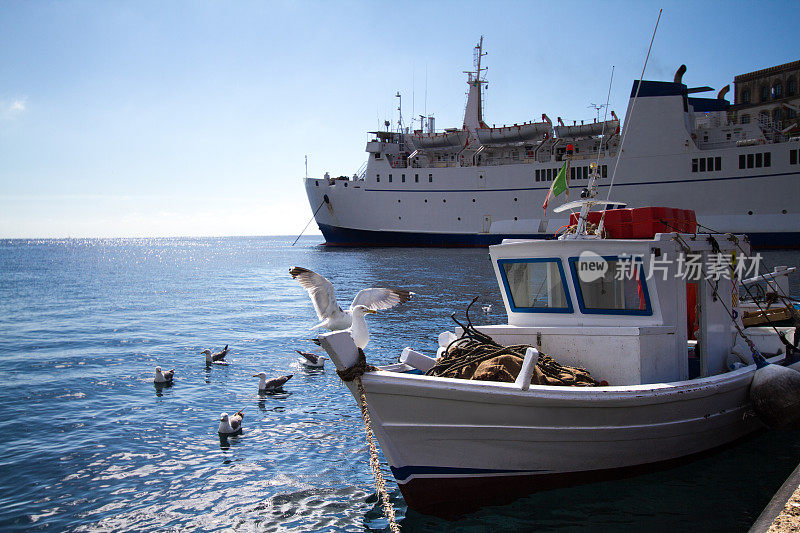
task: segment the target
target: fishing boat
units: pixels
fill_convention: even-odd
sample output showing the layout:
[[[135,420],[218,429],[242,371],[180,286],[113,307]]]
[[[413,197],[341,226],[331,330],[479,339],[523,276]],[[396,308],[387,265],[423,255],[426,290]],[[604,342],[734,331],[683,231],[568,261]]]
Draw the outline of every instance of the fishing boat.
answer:
[[[795,368],[778,333],[794,344],[794,328],[743,327],[739,312],[738,287],[746,272],[736,270],[751,253],[745,236],[695,233],[689,216],[679,232],[632,213],[633,233],[651,231],[649,237],[611,238],[591,227],[589,211],[603,202],[584,199],[574,232],[556,240],[507,240],[488,249],[508,319],[507,323],[474,327],[469,324],[439,336],[439,353],[426,355],[407,347],[397,363],[366,370],[360,377],[363,398],[355,380],[346,383],[357,400],[366,402],[374,433],[409,508],[446,517],[489,504],[508,502],[522,494],[638,473],[674,464],[733,442],[763,427],[753,405],[751,384],[758,371],[754,354],[763,353],[771,363],[783,362]],[[509,381],[443,376],[434,371],[460,343],[466,343],[471,334],[489,338],[496,346],[517,346],[518,373]],[[340,372],[356,369],[370,355],[358,350],[347,332],[332,332],[319,339]],[[535,378],[545,354],[567,368],[579,368],[593,377],[595,386],[547,385]],[[702,265],[701,277],[694,279],[685,272],[689,255]]]
[[[754,247],[800,247],[800,213],[796,205],[800,194],[800,133],[795,123],[785,128],[782,116],[794,117],[800,107],[795,78],[800,62],[783,65],[788,72],[765,72],[788,87],[785,95],[778,90],[772,98],[765,88],[760,98],[778,111],[743,113],[740,95],[750,102],[749,89],[738,91],[734,105],[726,99],[727,86],[711,97],[699,96],[714,89],[684,84],[685,65],[678,69],[672,81],[634,80],[624,122],[611,112],[610,118],[598,116],[588,120],[551,120],[545,112],[539,120],[501,126],[487,123],[483,112],[486,67],[481,62],[485,55],[482,37],[474,51],[474,69],[467,73],[468,96],[462,125],[438,131],[433,115],[422,117],[418,125],[407,126],[400,117],[395,127],[386,121],[386,130],[374,131],[366,144],[367,160],[352,176],[306,178],[304,184],[311,210],[327,245],[402,246],[488,246],[509,238],[552,238],[556,230],[569,222],[562,214],[530,210],[542,202],[565,157],[567,144],[575,148],[569,186],[578,192],[588,184],[588,165],[599,152],[600,192],[605,192],[614,176],[615,198],[632,206],[657,205],[693,209],[700,224],[718,231],[748,234]],[[621,138],[627,134],[624,161],[621,157]]]

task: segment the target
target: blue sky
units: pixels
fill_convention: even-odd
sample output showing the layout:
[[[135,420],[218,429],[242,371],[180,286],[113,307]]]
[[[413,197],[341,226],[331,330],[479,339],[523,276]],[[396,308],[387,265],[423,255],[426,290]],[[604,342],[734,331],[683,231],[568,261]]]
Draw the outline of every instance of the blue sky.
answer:
[[[610,107],[623,117],[632,81],[638,79],[659,9],[664,9],[645,78],[670,80],[681,62],[689,66],[684,81],[691,86],[709,85],[717,90],[738,74],[800,59],[795,26],[780,21],[799,19],[800,2],[450,2],[202,2],[11,1],[0,3],[0,237],[102,237],[195,235],[296,235],[312,215],[302,188],[305,154],[310,176],[353,174],[365,160],[366,133],[388,119],[396,121],[396,90],[403,94],[403,117],[434,113],[438,128],[460,126],[465,102],[464,71],[472,67],[472,48],[483,34],[489,83],[484,116],[489,124],[522,122],[548,116],[590,121],[596,114],[588,105],[605,101],[612,64],[616,67]]]

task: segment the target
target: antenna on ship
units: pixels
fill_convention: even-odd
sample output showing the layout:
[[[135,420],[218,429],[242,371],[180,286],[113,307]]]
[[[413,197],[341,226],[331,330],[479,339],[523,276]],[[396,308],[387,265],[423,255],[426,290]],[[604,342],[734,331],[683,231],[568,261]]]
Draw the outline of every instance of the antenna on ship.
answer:
[[[399,117],[398,122],[398,133],[402,133],[403,126],[402,113],[402,97],[398,90],[395,96],[399,99],[398,108]]]
[[[633,110],[637,101],[648,61],[663,9],[660,9],[651,40],[640,77],[636,87],[636,91],[633,100],[630,105],[629,118],[633,118]],[[607,193],[607,204],[611,193],[618,164],[622,156],[624,143],[628,132],[630,130],[629,123],[626,122],[621,141],[617,151],[617,155],[613,170],[611,175],[611,179]],[[606,212],[608,205],[605,205],[599,221],[597,230],[598,234],[602,232]]]
[[[599,118],[600,110],[607,107],[608,103],[608,101],[606,104],[598,105],[594,103],[590,103],[587,107],[595,109],[596,111],[597,116],[596,121],[600,122],[599,121]],[[607,114],[608,113],[604,114],[604,121],[606,116],[607,118]],[[612,79],[613,77],[613,65],[612,67]],[[603,129],[604,131],[604,126]]]
[[[587,238],[590,236],[586,230],[589,210],[593,206],[604,203],[593,199],[597,194],[597,182],[600,156],[602,149],[602,140],[605,140],[605,131],[607,114],[615,67],[612,64],[612,68],[608,91],[606,104],[599,106],[592,104],[588,107],[594,107],[597,111],[599,120],[599,110],[604,107],[606,111],[601,131],[601,140],[595,161],[591,162],[589,166],[589,182],[581,193],[581,199],[577,201],[564,204],[554,209],[556,213],[577,207],[581,207],[576,229],[574,235],[566,234],[562,237],[569,240],[569,238],[576,239]],[[572,145],[568,145],[567,150],[567,168],[572,157]],[[601,237],[602,224],[598,224],[598,227],[594,233],[594,237]],[[608,198],[604,206],[604,211],[608,204]],[[565,173],[569,173],[568,167]]]
[[[308,179],[308,157],[309,156],[305,155],[305,178]]]

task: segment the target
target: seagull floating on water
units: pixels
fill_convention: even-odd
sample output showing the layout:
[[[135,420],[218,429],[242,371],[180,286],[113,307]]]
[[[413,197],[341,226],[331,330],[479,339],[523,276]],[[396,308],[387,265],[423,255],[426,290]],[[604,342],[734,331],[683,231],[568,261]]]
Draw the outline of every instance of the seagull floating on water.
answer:
[[[243,409],[229,417],[228,413],[222,413],[218,430],[219,435],[225,435],[238,434],[242,432]]]
[[[369,288],[359,291],[353,300],[348,310],[342,310],[336,300],[334,288],[330,281],[317,273],[301,267],[292,267],[289,272],[309,294],[320,322],[311,329],[323,327],[333,331],[348,329],[352,326],[355,309],[360,305],[373,311],[387,309],[408,301],[415,293],[400,289],[378,288]]]
[[[280,390],[287,381],[293,377],[293,374],[283,376],[267,380],[267,375],[263,372],[258,373],[252,376],[260,378],[258,389],[259,388],[259,392]]]
[[[167,383],[172,383],[174,376],[174,369],[168,370],[170,371],[162,372],[161,366],[157,366],[155,369],[154,383],[158,383],[162,384]]]
[[[487,304],[489,305],[482,306],[482,308],[483,312],[488,313],[490,312],[492,308],[492,304]]]
[[[222,351],[212,354],[211,349],[206,349],[201,353],[205,355],[207,364],[218,363],[224,363],[224,360],[228,352],[228,346],[227,343]]]
[[[301,363],[309,367],[322,368],[325,360],[327,360],[326,356],[319,355],[309,352],[298,350],[294,350],[304,358]]]

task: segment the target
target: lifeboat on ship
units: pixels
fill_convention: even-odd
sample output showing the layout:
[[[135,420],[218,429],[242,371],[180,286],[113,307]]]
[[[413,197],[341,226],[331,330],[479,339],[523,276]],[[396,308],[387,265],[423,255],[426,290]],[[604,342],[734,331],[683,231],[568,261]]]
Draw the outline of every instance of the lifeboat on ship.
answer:
[[[504,144],[542,139],[541,138],[546,134],[550,133],[552,126],[550,122],[542,121],[544,122],[531,122],[506,126],[488,128],[477,128],[476,134],[481,144]]]
[[[570,126],[564,125],[559,125],[554,128],[556,136],[563,139],[595,136],[603,134],[610,135],[619,132],[620,121],[616,119],[617,120],[599,121],[588,124],[574,125]]]
[[[416,133],[409,136],[415,148],[420,149],[455,148],[463,146],[466,142],[468,138],[468,130],[463,130],[454,129],[447,130],[443,133]]]

